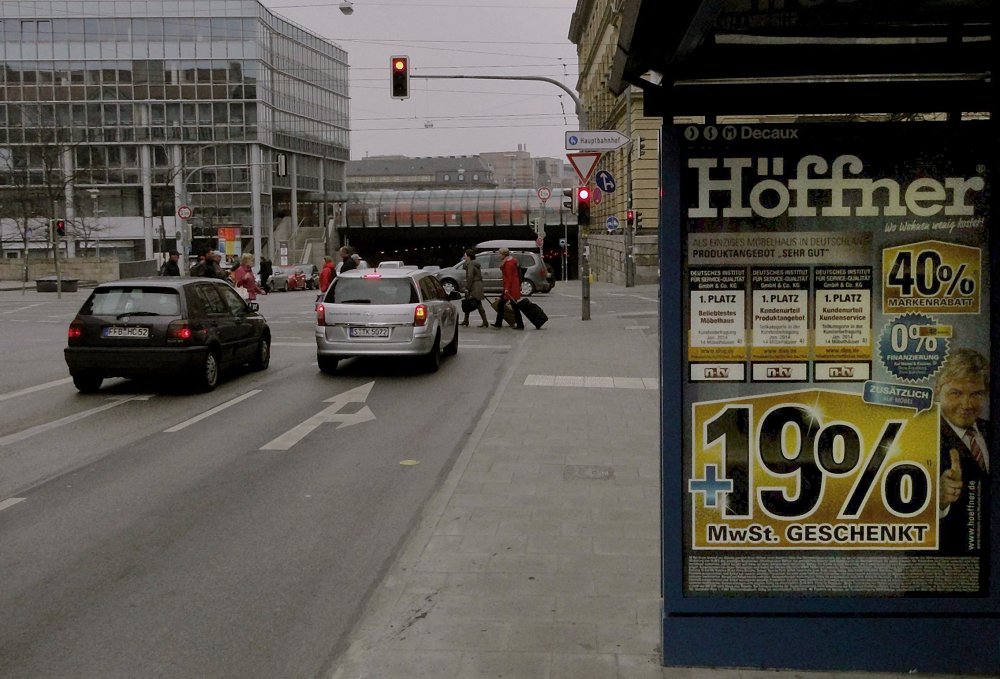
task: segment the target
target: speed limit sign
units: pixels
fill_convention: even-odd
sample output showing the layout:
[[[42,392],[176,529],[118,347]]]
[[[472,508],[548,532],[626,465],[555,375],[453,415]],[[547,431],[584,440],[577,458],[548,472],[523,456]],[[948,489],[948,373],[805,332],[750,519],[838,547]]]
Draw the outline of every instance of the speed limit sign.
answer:
[[[193,215],[193,210],[190,206],[186,205],[182,205],[177,208],[177,217],[183,220],[189,220]]]

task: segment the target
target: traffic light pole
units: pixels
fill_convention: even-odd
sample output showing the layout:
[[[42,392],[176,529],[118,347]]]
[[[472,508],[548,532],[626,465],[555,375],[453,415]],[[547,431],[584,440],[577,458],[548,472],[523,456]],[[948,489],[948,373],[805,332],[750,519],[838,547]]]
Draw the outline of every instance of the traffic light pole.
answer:
[[[492,80],[527,80],[545,82],[555,85],[564,91],[574,101],[575,111],[581,130],[589,130],[589,117],[576,93],[557,80],[541,76],[468,75],[420,75],[410,74],[410,79],[469,79]],[[590,282],[589,278],[588,247],[586,243],[586,231],[581,228],[578,234],[581,258],[582,308],[582,320],[590,320]]]
[[[559,81],[551,78],[540,76],[515,76],[493,75],[422,75],[410,74],[410,79],[470,79],[493,80],[528,80],[546,82],[557,86],[571,97],[575,105],[575,111],[581,130],[589,130],[588,116],[577,94]]]
[[[56,225],[58,210],[58,203],[53,200],[53,218],[49,221],[50,237],[50,241],[53,248],[54,268],[56,280],[56,286],[57,298],[61,299],[62,295],[62,284],[60,268],[59,253],[60,238],[58,236],[56,230]]]

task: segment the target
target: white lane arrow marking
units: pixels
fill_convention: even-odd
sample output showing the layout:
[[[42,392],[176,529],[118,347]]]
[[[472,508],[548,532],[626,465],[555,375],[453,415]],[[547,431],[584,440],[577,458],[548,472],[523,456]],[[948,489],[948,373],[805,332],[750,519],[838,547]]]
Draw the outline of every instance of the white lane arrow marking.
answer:
[[[376,419],[374,413],[365,405],[353,413],[341,413],[340,410],[346,405],[352,403],[360,403],[364,404],[375,382],[371,382],[327,399],[323,401],[331,405],[317,413],[260,448],[262,450],[288,450],[306,436],[321,425],[328,423],[339,423],[337,429],[352,425]]]
[[[114,399],[104,405],[70,415],[57,420],[32,427],[0,438],[0,446],[8,445],[77,421],[97,413],[105,411],[131,401],[149,400],[154,395],[146,394]]]

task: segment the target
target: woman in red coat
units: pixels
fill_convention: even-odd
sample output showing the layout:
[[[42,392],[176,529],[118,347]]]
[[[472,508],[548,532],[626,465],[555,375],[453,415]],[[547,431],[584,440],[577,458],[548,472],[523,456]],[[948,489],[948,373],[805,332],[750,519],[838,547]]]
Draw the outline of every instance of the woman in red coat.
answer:
[[[319,288],[321,293],[325,293],[336,275],[334,262],[332,256],[324,256],[324,265],[319,275]]]
[[[515,329],[520,330],[524,329],[523,319],[517,303],[521,296],[520,291],[521,282],[517,259],[511,255],[509,249],[500,247],[499,254],[502,259],[500,267],[502,275],[503,288],[498,305],[498,315],[493,327],[502,328],[504,307],[509,300],[515,315]]]

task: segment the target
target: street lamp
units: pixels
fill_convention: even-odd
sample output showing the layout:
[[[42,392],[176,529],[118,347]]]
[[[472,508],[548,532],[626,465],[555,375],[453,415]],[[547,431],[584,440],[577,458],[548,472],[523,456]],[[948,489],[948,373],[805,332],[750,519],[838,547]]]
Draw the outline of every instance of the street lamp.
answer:
[[[353,6],[353,2],[350,0],[343,0],[339,5],[340,11],[345,15],[350,15],[354,12]]]

